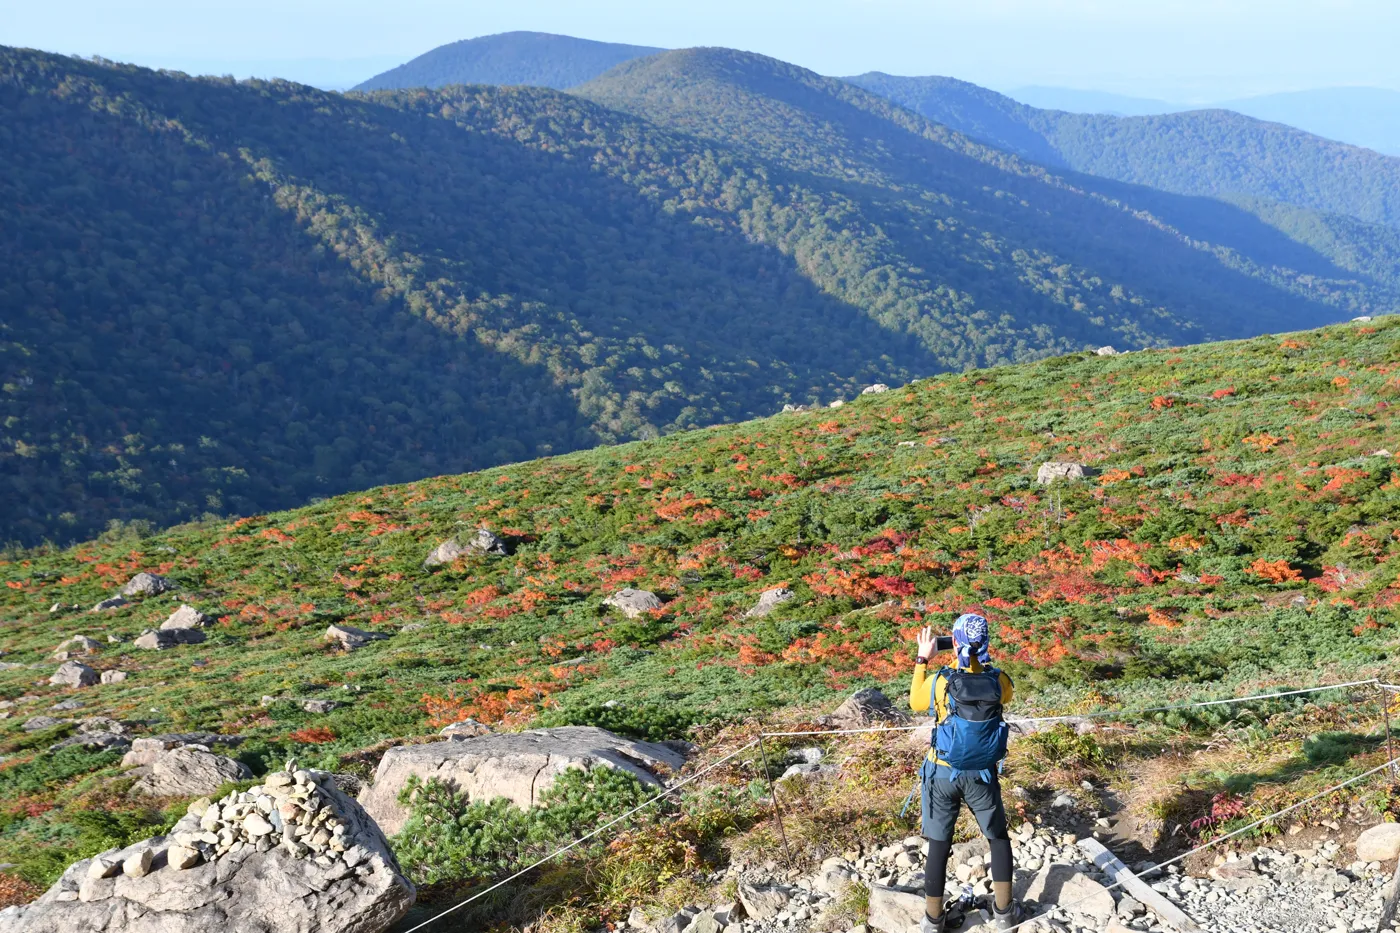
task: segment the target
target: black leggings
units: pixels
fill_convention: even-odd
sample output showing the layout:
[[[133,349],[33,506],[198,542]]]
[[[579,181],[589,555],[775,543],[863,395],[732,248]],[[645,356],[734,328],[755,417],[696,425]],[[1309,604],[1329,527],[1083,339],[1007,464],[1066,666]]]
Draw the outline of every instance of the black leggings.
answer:
[[[942,897],[944,893],[946,872],[952,846],[951,841],[929,840],[929,848],[925,873],[925,893],[927,897]],[[1011,845],[1009,839],[989,839],[991,858],[991,877],[993,882],[1012,882],[1013,868]]]

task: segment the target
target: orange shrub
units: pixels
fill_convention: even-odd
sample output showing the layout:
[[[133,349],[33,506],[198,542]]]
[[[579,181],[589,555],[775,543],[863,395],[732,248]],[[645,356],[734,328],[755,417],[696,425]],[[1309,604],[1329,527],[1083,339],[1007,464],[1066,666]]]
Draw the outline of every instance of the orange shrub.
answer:
[[[1263,558],[1258,558],[1248,567],[1248,572],[1268,582],[1277,583],[1293,582],[1302,580],[1301,572],[1293,568],[1285,560],[1268,561]]]

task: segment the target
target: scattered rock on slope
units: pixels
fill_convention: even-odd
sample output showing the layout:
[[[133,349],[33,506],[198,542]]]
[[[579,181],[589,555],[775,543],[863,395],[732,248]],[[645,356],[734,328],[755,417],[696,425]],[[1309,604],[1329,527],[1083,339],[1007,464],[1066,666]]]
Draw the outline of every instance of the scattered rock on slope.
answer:
[[[160,625],[160,631],[186,630],[203,628],[209,624],[209,617],[193,607],[183,604]]]
[[[654,786],[660,784],[658,769],[678,770],[685,763],[682,755],[664,745],[628,739],[596,727],[571,726],[506,734],[491,734],[478,737],[391,748],[385,754],[378,767],[373,785],[360,795],[360,802],[387,834],[398,833],[408,816],[408,810],[397,801],[410,776],[447,781],[473,800],[489,800],[503,796],[522,808],[533,806],[558,775],[571,767],[590,769],[597,766],[619,768]]]
[[[629,618],[634,618],[646,612],[662,608],[663,604],[655,594],[649,591],[629,588],[624,588],[604,599],[603,604],[617,609]]]
[[[187,746],[160,752],[153,760],[144,776],[133,785],[132,791],[153,796],[193,796],[210,794],[226,783],[245,780],[253,776],[251,771],[243,764],[226,757],[214,754],[202,746]]]
[[[130,603],[122,596],[115,596],[99,602],[93,606],[90,612],[98,612],[125,607]]]
[[[100,682],[100,676],[94,669],[74,660],[70,660],[63,663],[49,679],[50,684],[58,686],[65,686],[78,688],[91,686]]]
[[[54,660],[64,661],[74,657],[95,655],[101,648],[101,644],[94,639],[83,635],[75,635],[61,643],[55,650],[52,656]]]
[[[863,389],[861,394],[881,394],[889,391],[889,386],[885,384],[877,383]]]
[[[1388,861],[1400,857],[1400,823],[1381,823],[1366,830],[1356,839],[1355,846],[1358,859],[1368,862],[1373,861]]]
[[[1094,470],[1081,463],[1058,461],[1049,461],[1041,464],[1036,475],[1036,482],[1042,485],[1047,485],[1057,480],[1081,480],[1093,475]]]
[[[156,596],[174,589],[174,584],[166,578],[145,572],[141,572],[132,577],[122,588],[121,595],[126,596]]]
[[[495,556],[505,556],[509,552],[506,543],[487,528],[478,528],[472,538],[464,543],[455,536],[439,544],[424,562],[424,567],[428,568],[451,563],[464,555],[477,554]]]
[[[242,736],[228,736],[204,732],[194,733],[175,733],[137,738],[133,740],[131,749],[123,759],[122,766],[128,768],[150,765],[166,751],[189,746],[198,746],[205,750],[219,744],[236,745],[243,741]]]
[[[864,688],[857,691],[830,714],[824,718],[828,724],[841,728],[855,728],[892,723],[901,723],[909,720],[909,716],[895,707],[881,691],[875,688]]]
[[[183,644],[198,644],[207,640],[204,632],[196,628],[175,628],[173,629],[149,630],[142,633],[133,643],[135,647],[147,650],[163,650]]]
[[[760,596],[758,602],[746,613],[746,617],[753,618],[761,618],[772,612],[781,604],[790,600],[794,597],[793,591],[784,587],[779,587],[764,591]]]
[[[244,933],[291,931],[323,933],[380,933],[401,919],[416,897],[373,821],[322,772],[297,770],[270,774],[263,785],[213,802],[197,801],[169,834],[73,864],[50,890],[31,905],[0,910],[0,933],[203,933],[210,930]]]
[[[390,637],[387,633],[368,631],[345,625],[331,624],[323,635],[324,640],[339,642],[340,646],[347,650],[355,650],[363,647],[373,641],[386,639]]]

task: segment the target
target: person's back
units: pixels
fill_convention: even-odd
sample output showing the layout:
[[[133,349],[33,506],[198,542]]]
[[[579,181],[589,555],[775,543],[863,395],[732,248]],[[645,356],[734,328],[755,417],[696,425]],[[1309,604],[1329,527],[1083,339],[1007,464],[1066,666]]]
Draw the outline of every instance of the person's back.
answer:
[[[998,779],[999,762],[1005,757],[1007,732],[1002,710],[1013,698],[1011,677],[989,666],[987,621],[979,615],[963,614],[954,625],[953,638],[956,662],[930,674],[928,664],[936,644],[931,629],[925,628],[918,637],[918,656],[910,687],[910,707],[917,712],[926,711],[937,719],[930,749],[921,767],[922,834],[929,844],[925,875],[926,912],[922,927],[923,933],[943,933],[945,920],[944,889],[953,833],[962,802],[973,812],[990,847],[994,916],[999,930],[1011,929],[1024,918],[1012,898],[1012,856],[1005,809]]]

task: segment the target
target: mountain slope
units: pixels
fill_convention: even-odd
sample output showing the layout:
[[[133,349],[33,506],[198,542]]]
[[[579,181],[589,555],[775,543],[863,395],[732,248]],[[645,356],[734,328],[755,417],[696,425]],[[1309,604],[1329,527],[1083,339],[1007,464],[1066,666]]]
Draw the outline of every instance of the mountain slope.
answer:
[[[939,77],[901,77],[872,73],[846,79],[928,117],[989,143],[1047,164],[1189,195],[1259,198],[1389,226],[1400,226],[1400,159],[1311,135],[1305,131],[1223,110],[1207,110],[1151,116],[1123,117],[1037,109],[967,83]]]
[[[1393,662],[1400,604],[1400,460],[1392,453],[1400,426],[1400,317],[1288,335],[1103,358],[1088,353],[928,379],[828,411],[795,414],[350,495],[280,514],[219,521],[0,558],[0,698],[19,704],[0,723],[0,786],[9,805],[0,816],[0,859],[37,874],[71,858],[74,813],[93,806],[134,817],[148,804],[114,788],[112,759],[88,752],[45,753],[73,724],[26,733],[22,724],[69,694],[36,680],[59,664],[48,656],[69,635],[85,633],[101,645],[88,664],[129,673],[127,681],[84,689],[80,715],[140,719],[138,734],[206,730],[247,736],[236,753],[261,773],[293,755],[313,767],[364,774],[384,747],[468,716],[511,726],[588,722],[656,738],[682,737],[688,724],[749,720],[789,706],[826,705],[855,687],[907,685],[911,635],[926,623],[943,631],[962,610],[989,616],[996,659],[1015,676],[1021,710],[1119,708],[1179,701],[1206,687],[1216,696],[1247,693],[1243,685],[1356,681]],[[138,632],[156,626],[183,600],[215,618],[204,644],[155,653],[130,646]],[[470,556],[431,570],[421,564],[439,541],[487,524],[511,544],[507,557]],[[178,590],[105,613],[50,612],[51,605],[87,609],[141,570],[167,575]],[[351,654],[327,648],[323,635],[331,621],[392,635]],[[663,608],[628,620],[602,602],[624,586],[658,593]],[[1047,460],[1087,463],[1098,474],[1046,490],[1034,478]],[[335,699],[338,708],[318,715],[292,703],[260,705],[262,695]],[[761,592],[783,586],[794,594],[767,617],[747,616]]]
[[[602,42],[544,33],[517,31],[458,41],[440,46],[409,61],[360,83],[352,90],[363,91],[423,87],[433,88],[456,84],[530,85],[561,89],[580,84],[627,60],[664,51],[657,48]]]

